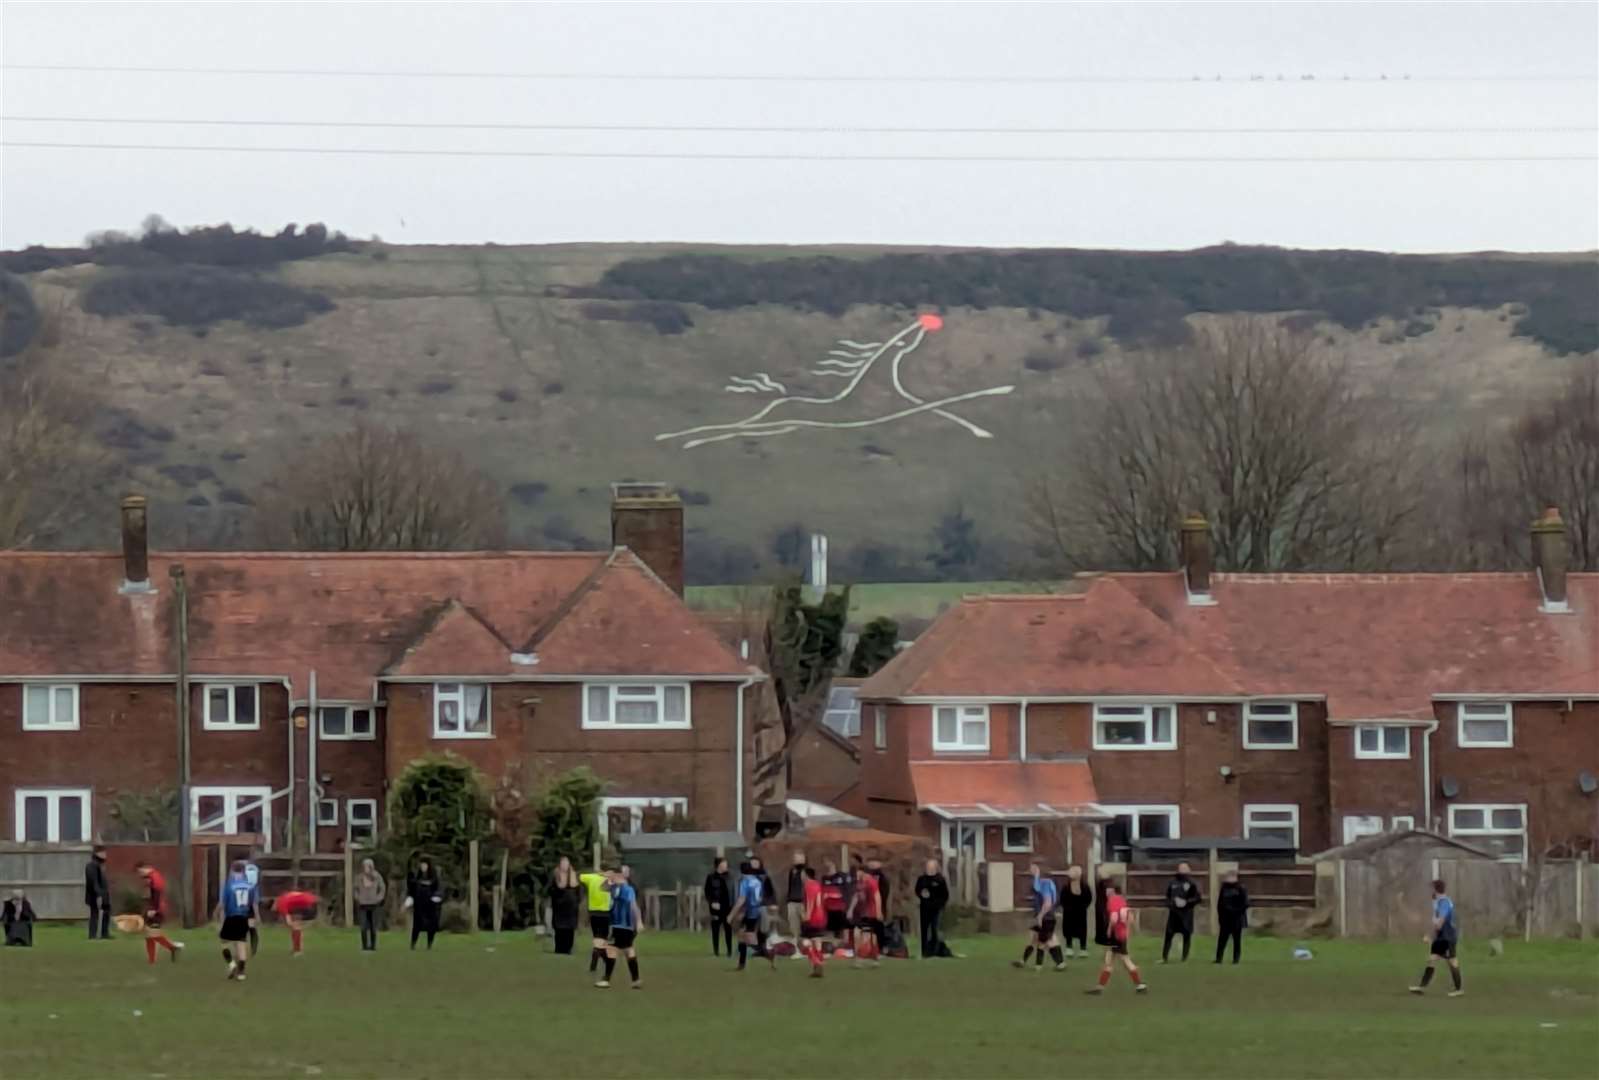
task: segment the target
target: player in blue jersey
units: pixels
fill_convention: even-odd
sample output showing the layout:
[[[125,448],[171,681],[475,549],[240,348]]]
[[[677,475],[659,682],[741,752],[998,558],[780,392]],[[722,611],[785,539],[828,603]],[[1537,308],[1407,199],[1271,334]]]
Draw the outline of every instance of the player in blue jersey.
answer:
[[[1409,987],[1411,994],[1422,995],[1432,979],[1437,962],[1442,959],[1448,963],[1454,988],[1449,994],[1450,998],[1464,996],[1462,977],[1457,954],[1459,934],[1453,901],[1448,897],[1444,880],[1434,880],[1433,886],[1432,932],[1424,941],[1430,944],[1430,954],[1419,984]]]
[[[1036,970],[1041,970],[1046,950],[1054,961],[1056,971],[1066,970],[1062,949],[1054,940],[1059,902],[1058,885],[1043,872],[1039,863],[1033,862],[1029,867],[1032,880],[1032,895],[1034,919],[1029,941],[1021,959],[1012,962],[1014,967],[1025,968],[1028,960],[1033,958],[1036,952]]]
[[[219,936],[223,943],[222,953],[227,966],[227,979],[241,981],[245,980],[245,967],[250,954],[249,938],[251,925],[258,919],[258,892],[247,876],[245,861],[234,861],[220,892],[219,905],[223,918]]]
[[[775,971],[775,954],[770,950],[764,948],[764,936],[760,931],[764,900],[764,888],[762,879],[749,861],[741,864],[741,877],[737,887],[735,904],[728,916],[728,922],[737,930],[739,937],[738,960],[737,971],[743,971],[746,966],[748,952],[754,947],[758,956],[764,952]]]
[[[641,984],[635,942],[641,927],[641,916],[635,889],[626,873],[621,870],[612,870],[607,875],[610,887],[612,904],[610,911],[609,936],[606,947],[604,975],[595,985],[599,988],[609,988],[619,954],[626,954],[632,989],[641,990]]]

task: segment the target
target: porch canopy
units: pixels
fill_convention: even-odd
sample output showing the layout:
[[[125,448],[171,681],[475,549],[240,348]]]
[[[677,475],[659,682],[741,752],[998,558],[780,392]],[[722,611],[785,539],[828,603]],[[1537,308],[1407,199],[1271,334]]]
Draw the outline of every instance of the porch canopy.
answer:
[[[910,765],[918,808],[945,820],[978,822],[983,820],[1025,822],[1060,820],[1107,821],[1113,816],[1099,805],[1091,771],[1085,759],[1042,762],[998,761],[946,761],[918,762]]]

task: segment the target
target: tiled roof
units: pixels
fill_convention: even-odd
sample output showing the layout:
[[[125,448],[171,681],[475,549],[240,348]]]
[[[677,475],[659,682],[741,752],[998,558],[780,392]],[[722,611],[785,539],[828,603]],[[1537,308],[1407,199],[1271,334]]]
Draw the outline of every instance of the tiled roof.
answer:
[[[627,552],[609,553],[161,553],[149,559],[153,593],[122,595],[123,563],[119,554],[0,552],[0,675],[169,676],[176,670],[170,566],[182,562],[189,586],[190,668],[196,674],[290,679],[297,699],[305,696],[313,668],[322,699],[371,700],[375,679],[393,664],[396,674],[530,674],[542,672],[631,675],[655,672],[664,633],[684,674],[743,674],[737,658]],[[579,617],[588,640],[561,634],[560,662],[577,664],[561,672],[551,664],[513,668],[507,648],[564,629],[556,616]],[[568,609],[567,602],[583,585],[604,579],[603,599]],[[627,606],[651,625],[628,619]]]
[[[1090,767],[1086,761],[1024,762],[999,760],[912,762],[910,766],[918,807],[933,809],[947,817],[983,818],[987,817],[1046,818],[1077,814],[1096,815],[1098,797]]]
[[[1363,575],[1214,575],[1212,605],[1192,605],[1179,573],[1099,575],[1081,595],[971,598],[952,610],[862,688],[862,698],[1076,696],[1326,696],[1332,719],[1428,717],[1435,694],[1566,694],[1599,698],[1599,574],[1569,575],[1569,614],[1543,613],[1537,577],[1524,573]]]

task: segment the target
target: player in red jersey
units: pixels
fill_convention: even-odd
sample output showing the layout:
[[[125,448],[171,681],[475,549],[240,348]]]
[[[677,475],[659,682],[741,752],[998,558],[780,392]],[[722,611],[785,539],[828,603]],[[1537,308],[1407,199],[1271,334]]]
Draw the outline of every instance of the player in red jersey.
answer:
[[[880,964],[881,941],[884,928],[882,903],[880,887],[876,877],[863,865],[856,865],[855,891],[851,904],[851,916],[856,929],[856,956],[859,961],[869,960],[874,967]]]
[[[803,912],[800,936],[800,948],[811,964],[811,978],[821,978],[823,974],[823,961],[822,943],[828,932],[828,915],[823,898],[823,888],[813,867],[807,865],[802,868],[803,876]]]
[[[136,865],[136,870],[146,883],[147,889],[144,917],[145,946],[149,965],[156,962],[158,946],[167,949],[173,962],[177,961],[184,946],[183,942],[175,942],[166,936],[163,926],[166,901],[166,884],[163,876],[150,863],[142,861]]]
[[[303,891],[289,891],[279,895],[273,902],[274,909],[279,915],[290,930],[292,947],[291,955],[297,957],[303,954],[303,928],[306,923],[317,918],[319,898],[314,894]]]
[[[1107,927],[1106,952],[1097,985],[1085,992],[1092,995],[1102,994],[1111,977],[1115,958],[1119,956],[1135,987],[1136,992],[1143,993],[1148,989],[1141,977],[1138,967],[1131,959],[1128,948],[1131,931],[1131,912],[1115,880],[1107,878],[1102,885],[1102,892],[1106,897]]]

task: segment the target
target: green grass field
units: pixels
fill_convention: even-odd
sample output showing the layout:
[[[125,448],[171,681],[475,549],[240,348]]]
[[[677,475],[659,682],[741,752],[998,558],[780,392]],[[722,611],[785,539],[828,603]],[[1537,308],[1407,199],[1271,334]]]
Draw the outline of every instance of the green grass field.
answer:
[[[227,984],[212,930],[191,930],[183,962],[147,967],[138,938],[90,944],[73,928],[42,929],[36,949],[0,951],[0,1077],[611,1077],[1202,1077],[1593,1077],[1599,1069],[1599,947],[1592,943],[1510,943],[1500,959],[1474,943],[1464,953],[1468,996],[1449,1001],[1440,988],[1421,1000],[1405,993],[1425,954],[1419,944],[1321,943],[1312,961],[1294,961],[1287,940],[1253,939],[1241,968],[1202,963],[1209,942],[1201,940],[1189,965],[1149,964],[1156,942],[1135,941],[1152,992],[1137,998],[1123,975],[1100,1000],[1083,996],[1095,966],[1079,959],[1066,974],[1011,970],[1015,942],[987,937],[956,943],[967,958],[940,962],[888,961],[874,971],[830,963],[825,980],[808,980],[804,962],[781,961],[775,974],[758,962],[741,976],[708,955],[697,935],[646,935],[641,939],[644,991],[593,989],[583,956],[555,957],[532,935],[441,937],[433,954],[410,953],[400,933],[385,934],[377,954],[359,953],[353,931],[321,930],[307,934],[307,955],[291,961],[286,932],[271,930],[245,984]]]

